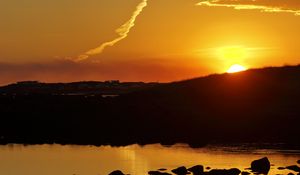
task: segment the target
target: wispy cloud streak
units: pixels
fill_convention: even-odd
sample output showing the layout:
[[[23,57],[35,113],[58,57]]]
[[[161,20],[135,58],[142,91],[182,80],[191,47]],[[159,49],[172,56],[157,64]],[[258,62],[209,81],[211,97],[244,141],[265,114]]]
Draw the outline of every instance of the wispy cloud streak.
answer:
[[[75,60],[76,61],[82,61],[88,59],[90,56],[99,54],[103,52],[103,51],[106,47],[115,45],[115,44],[124,39],[127,37],[130,31],[135,24],[136,18],[140,15],[143,10],[147,5],[148,0],[142,0],[137,6],[130,19],[115,31],[120,36],[110,41],[103,43],[99,46],[84,53],[78,56]]]
[[[282,6],[278,6],[278,4],[275,5],[259,3],[264,1],[261,1],[256,0],[246,1],[247,2],[240,0],[203,0],[196,4],[196,5],[200,6],[219,7],[226,7],[233,8],[237,10],[259,10],[263,12],[269,12],[274,13],[276,12],[291,13],[298,16],[299,14],[300,16],[300,10],[286,7]]]

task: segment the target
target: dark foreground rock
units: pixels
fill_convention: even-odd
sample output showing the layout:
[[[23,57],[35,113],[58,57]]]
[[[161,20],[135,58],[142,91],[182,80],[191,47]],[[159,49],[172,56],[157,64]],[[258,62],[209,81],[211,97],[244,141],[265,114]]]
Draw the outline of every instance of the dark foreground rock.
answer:
[[[184,175],[189,174],[189,173],[186,167],[182,166],[180,167],[179,167],[175,169],[172,170],[173,173],[179,175]]]
[[[122,171],[118,170],[112,172],[108,175],[125,175]]]
[[[300,174],[300,167],[296,165],[291,165],[293,166],[287,166],[286,169],[292,170],[296,172],[299,172]]]
[[[268,174],[268,173],[270,169],[270,162],[267,157],[265,157],[263,158],[258,160],[254,160],[251,164],[251,170],[254,172],[264,174]]]
[[[189,170],[192,174],[193,172],[193,175],[202,175],[204,171],[204,167],[201,165],[198,165],[194,166],[188,169],[188,172]]]
[[[157,171],[149,171],[148,174],[151,175],[172,175],[170,173]]]
[[[226,169],[218,169],[204,170],[204,166],[200,165],[196,165],[187,169],[185,166],[181,166],[175,169],[171,170],[172,173],[166,171],[167,169],[163,168],[153,171],[148,171],[148,175],[173,175],[172,172],[173,173],[177,175],[185,175],[193,173],[193,175],[245,175],[250,175],[251,173],[246,170],[242,172],[242,171],[236,168]],[[248,170],[252,170],[252,173],[257,174],[263,174],[267,175],[269,172],[271,167],[270,162],[267,157],[263,157],[265,158],[254,160],[251,164],[251,168],[247,168]],[[281,170],[291,170],[295,172],[294,174],[291,172],[287,175],[300,175],[300,167],[296,165],[290,165],[292,166],[283,167],[279,167],[276,169]],[[108,175],[125,175],[122,171],[118,170],[112,172]]]
[[[161,171],[166,171],[168,169],[164,168],[161,168],[157,170]]]
[[[236,168],[231,168],[233,169],[227,169],[229,170],[223,169],[224,170],[218,169],[213,169],[205,174],[210,175],[238,175],[242,172],[240,170]]]
[[[251,174],[251,173],[244,171],[240,174],[243,175],[247,175]]]

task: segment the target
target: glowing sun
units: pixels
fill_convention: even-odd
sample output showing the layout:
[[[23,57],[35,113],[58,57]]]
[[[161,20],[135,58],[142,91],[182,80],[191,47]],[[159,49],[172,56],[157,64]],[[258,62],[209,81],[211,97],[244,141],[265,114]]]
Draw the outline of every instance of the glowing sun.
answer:
[[[243,66],[238,64],[235,64],[231,66],[227,71],[227,73],[234,73],[243,71],[247,70],[247,68]]]

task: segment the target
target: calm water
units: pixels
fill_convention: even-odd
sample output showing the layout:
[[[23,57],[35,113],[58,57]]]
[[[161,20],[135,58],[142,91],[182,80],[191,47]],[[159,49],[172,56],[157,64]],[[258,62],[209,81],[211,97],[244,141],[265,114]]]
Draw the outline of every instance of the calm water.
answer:
[[[246,150],[241,147],[209,147],[197,149],[193,149],[183,145],[178,145],[170,147],[164,147],[160,145],[150,145],[142,147],[135,145],[124,147],[115,147],[105,146],[101,147],[87,146],[72,146],[50,145],[30,146],[12,145],[0,146],[0,174],[3,175],[90,175],[105,175],[114,170],[119,169],[126,173],[134,175],[145,175],[150,170],[155,170],[161,168],[166,168],[169,170],[183,165],[188,167],[199,164],[215,168],[231,168],[235,167],[243,170],[249,166],[252,160],[267,156],[273,165],[269,174],[287,174],[291,171],[278,171],[277,167],[282,166],[295,165],[296,161],[300,159],[300,152],[291,150],[284,151],[274,150]]]

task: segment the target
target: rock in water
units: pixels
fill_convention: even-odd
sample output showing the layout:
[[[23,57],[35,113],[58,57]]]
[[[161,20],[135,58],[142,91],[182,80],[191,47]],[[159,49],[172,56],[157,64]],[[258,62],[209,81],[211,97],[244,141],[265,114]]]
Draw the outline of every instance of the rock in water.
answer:
[[[192,172],[193,174],[194,175],[202,175],[204,171],[204,167],[201,165],[197,165],[195,166],[194,166],[188,169],[188,171]]]
[[[254,160],[251,164],[251,170],[254,172],[264,174],[268,174],[268,173],[270,169],[270,162],[267,157],[265,157],[263,158],[258,160]]]
[[[210,171],[204,174],[211,175],[238,175],[242,172],[240,170],[236,168],[233,168],[228,170],[224,169],[223,170],[221,169],[213,169]]]
[[[179,175],[184,175],[189,174],[188,169],[187,171],[186,167],[182,166],[183,167],[179,167],[177,168],[172,170],[173,173]]]
[[[251,173],[244,171],[240,174],[245,175],[250,175]]]
[[[122,171],[118,170],[112,172],[108,175],[125,175]]]
[[[164,168],[161,168],[157,170],[161,171],[166,171],[168,169]]]
[[[232,168],[232,169],[227,170],[229,175],[238,175],[242,172],[240,170],[236,168]]]
[[[287,166],[286,169],[292,170],[296,172],[300,172],[300,167],[296,166],[298,165],[293,165],[291,166]]]
[[[151,175],[172,175],[170,173],[157,171],[149,171],[148,174]]]
[[[285,170],[287,168],[283,167],[279,167],[276,169],[281,170]]]

